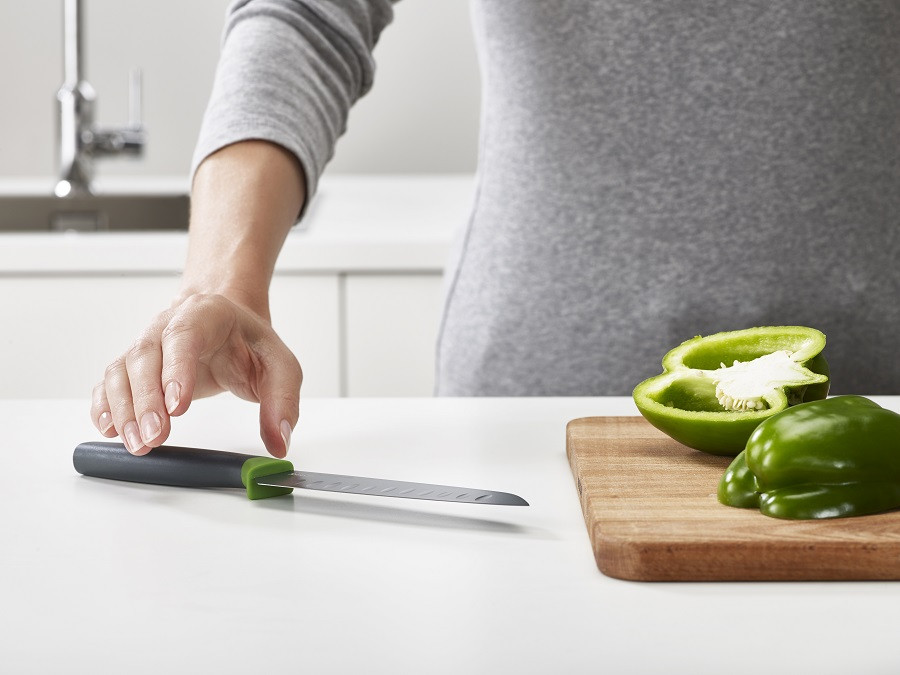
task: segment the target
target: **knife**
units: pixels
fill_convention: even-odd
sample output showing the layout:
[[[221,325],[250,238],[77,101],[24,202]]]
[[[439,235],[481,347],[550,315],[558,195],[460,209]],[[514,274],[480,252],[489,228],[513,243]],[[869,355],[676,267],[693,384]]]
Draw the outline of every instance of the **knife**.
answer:
[[[290,461],[239,453],[173,446],[159,446],[143,457],[131,455],[122,443],[106,442],[84,442],[75,447],[73,461],[76,471],[86,476],[142,483],[184,487],[223,487],[245,488],[249,499],[253,500],[290,494],[294,488],[335,492],[465,503],[528,506],[528,501],[511,493],[460,487],[301,471],[294,471]]]

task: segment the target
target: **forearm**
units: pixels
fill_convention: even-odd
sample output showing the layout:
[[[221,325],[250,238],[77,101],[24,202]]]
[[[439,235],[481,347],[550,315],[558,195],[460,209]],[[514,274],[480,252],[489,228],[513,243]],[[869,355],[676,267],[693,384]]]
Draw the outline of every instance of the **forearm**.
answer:
[[[268,318],[268,291],[278,254],[305,200],[305,180],[301,166],[294,155],[278,145],[262,141],[243,141],[225,147],[207,157],[198,168],[193,180],[188,252],[180,294],[182,299],[194,293],[216,293],[224,295]]]
[[[179,301],[197,293],[218,293],[268,318],[268,290],[275,262],[286,236],[333,151],[338,136],[344,131],[350,106],[371,87],[375,66],[372,51],[380,32],[392,17],[391,0],[370,0],[348,3],[338,0],[313,0],[301,3],[288,0],[256,0],[233,4],[227,22],[226,35],[213,89],[194,156],[194,173],[189,249]]]

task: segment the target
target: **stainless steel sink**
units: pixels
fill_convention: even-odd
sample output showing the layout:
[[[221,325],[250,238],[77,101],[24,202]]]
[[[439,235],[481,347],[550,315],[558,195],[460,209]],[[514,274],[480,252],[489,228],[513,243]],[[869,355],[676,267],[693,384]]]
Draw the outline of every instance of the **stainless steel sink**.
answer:
[[[187,194],[108,194],[64,198],[48,195],[0,195],[0,232],[56,232],[77,231],[81,232],[186,231],[188,226],[190,200]]]

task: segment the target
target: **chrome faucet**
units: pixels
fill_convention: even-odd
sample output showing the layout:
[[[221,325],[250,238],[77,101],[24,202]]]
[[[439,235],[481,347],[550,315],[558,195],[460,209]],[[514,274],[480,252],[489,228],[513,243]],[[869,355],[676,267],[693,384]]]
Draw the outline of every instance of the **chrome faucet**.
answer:
[[[64,59],[65,81],[57,93],[59,105],[59,180],[55,188],[56,196],[63,197],[90,194],[93,175],[93,161],[95,157],[123,154],[141,156],[145,142],[145,131],[141,122],[141,72],[137,69],[131,70],[129,85],[129,122],[124,127],[98,128],[94,123],[95,91],[82,76],[82,0],[64,0]]]

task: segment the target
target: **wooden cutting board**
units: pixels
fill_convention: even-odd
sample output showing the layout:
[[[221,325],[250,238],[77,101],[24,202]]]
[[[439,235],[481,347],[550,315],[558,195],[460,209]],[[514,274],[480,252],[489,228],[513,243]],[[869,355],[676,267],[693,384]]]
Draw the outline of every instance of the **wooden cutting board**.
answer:
[[[757,511],[720,505],[716,498],[717,483],[732,459],[712,456],[685,447],[654,428],[641,417],[595,417],[572,420],[567,427],[567,450],[597,564],[602,573],[615,578],[646,581],[727,580],[900,580],[900,511],[862,517],[813,521],[787,521],[764,516]]]

